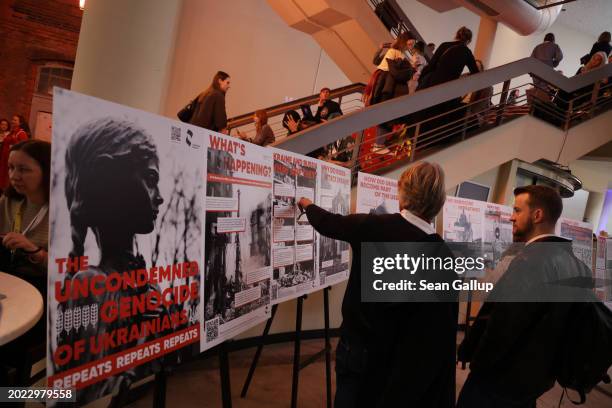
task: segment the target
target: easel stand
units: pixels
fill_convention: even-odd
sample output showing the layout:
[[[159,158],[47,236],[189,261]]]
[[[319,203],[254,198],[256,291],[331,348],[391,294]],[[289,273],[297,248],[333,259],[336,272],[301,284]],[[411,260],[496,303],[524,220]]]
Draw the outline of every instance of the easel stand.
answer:
[[[136,387],[130,390],[129,386],[122,386],[117,395],[112,398],[109,404],[109,408],[119,408],[135,401],[146,393],[146,390],[153,386],[153,408],[166,408],[167,373],[166,368],[162,365],[161,369],[155,376],[153,381]],[[217,346],[217,351],[219,359],[219,366],[222,400],[222,408],[231,408],[232,404],[228,351],[227,341]]]
[[[167,375],[163,367],[161,371],[155,375],[154,386],[154,391],[153,408],[165,408],[166,397],[167,379]]]
[[[299,371],[317,360],[324,354],[326,365],[326,386],[327,408],[332,408],[331,383],[331,347],[329,329],[329,296],[330,286],[323,289],[324,301],[324,326],[325,348],[319,352],[300,362],[302,327],[302,321],[303,303],[307,296],[306,294],[297,298],[296,317],[296,326],[294,344],[292,383],[291,402],[291,408],[297,408],[299,377]],[[241,392],[241,397],[245,398],[257,365],[276,312],[277,304],[272,307],[272,314],[265,327],[246,379]]]
[[[272,305],[271,316],[267,321],[262,335],[259,340],[259,343],[248,373],[240,395],[242,399],[245,398],[258,362],[265,343],[265,339],[266,339],[270,329],[278,307],[278,304]]]
[[[469,289],[467,295],[466,314],[464,332],[464,338],[467,338],[468,335],[470,330],[471,313],[472,305],[472,291],[470,290]],[[463,371],[464,370],[466,369],[466,362],[462,361],[461,367]]]
[[[225,341],[218,346],[219,363],[220,377],[221,383],[222,405],[223,408],[231,408],[232,404],[231,389],[229,363],[227,341]]]
[[[154,375],[154,380],[132,388],[125,381],[121,386],[116,396],[113,396],[107,408],[119,408],[132,403],[145,396],[148,390],[153,386],[153,408],[165,408],[166,399],[167,375],[166,367],[162,364],[160,371]],[[68,404],[64,405],[60,403],[56,406],[60,407],[72,405]]]

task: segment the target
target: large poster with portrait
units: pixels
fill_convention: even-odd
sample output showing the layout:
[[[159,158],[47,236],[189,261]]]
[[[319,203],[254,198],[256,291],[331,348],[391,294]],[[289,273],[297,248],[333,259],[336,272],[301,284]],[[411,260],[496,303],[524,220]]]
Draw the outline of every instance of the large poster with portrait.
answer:
[[[398,180],[365,173],[359,171],[357,180],[356,213],[375,214],[391,214],[399,212]]]
[[[316,203],[316,197],[318,177],[317,171],[318,167],[317,161],[308,157],[277,149],[272,149],[274,174],[273,181],[272,226],[272,252],[273,274],[271,289],[271,299],[273,304],[297,297],[317,289],[315,233],[305,214],[299,212],[296,207],[296,203],[301,197],[305,197]]]
[[[205,328],[202,338],[202,349],[213,346],[261,322],[270,316],[270,283],[272,276],[271,242],[272,190],[272,150],[211,131],[205,131],[205,141],[207,157],[205,243],[205,274],[204,297]]]
[[[350,211],[351,173],[349,169],[318,160],[318,166],[319,180],[316,203],[322,208],[335,214],[348,215]],[[347,279],[349,275],[349,244],[343,241],[339,241],[317,234],[318,244],[318,253],[319,283],[321,287],[332,285]]]
[[[48,284],[48,351],[47,364],[48,386],[55,388],[75,388],[80,404],[100,398],[153,373],[163,365],[176,363],[200,349],[200,329],[203,313],[201,300],[203,243],[202,237],[204,194],[203,186],[204,162],[203,134],[188,125],[134,109],[56,88],[54,96],[53,139],[50,199],[50,222]]]
[[[555,234],[564,238],[572,240],[572,249],[577,258],[584,262],[588,268],[592,270],[593,254],[593,229],[592,224],[567,218],[562,217],[557,221]]]

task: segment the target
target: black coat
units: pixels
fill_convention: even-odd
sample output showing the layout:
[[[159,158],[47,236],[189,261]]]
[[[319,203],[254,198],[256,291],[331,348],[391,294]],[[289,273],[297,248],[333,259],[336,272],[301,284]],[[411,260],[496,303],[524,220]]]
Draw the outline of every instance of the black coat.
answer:
[[[471,374],[483,380],[494,392],[514,398],[537,398],[554,386],[557,359],[572,302],[556,303],[541,301],[548,292],[540,290],[549,283],[574,277],[592,278],[590,270],[572,254],[571,241],[557,237],[548,237],[537,241],[546,245],[529,244],[517,255],[489,296],[494,297],[502,290],[511,290],[513,295],[541,300],[525,302],[485,302],[479,312],[473,327],[459,349],[460,361],[470,361]]]
[[[225,94],[217,89],[213,89],[200,95],[197,99],[197,104],[193,116],[190,121],[191,124],[215,131],[221,131],[227,127],[227,118],[225,104]]]
[[[349,242],[352,249],[352,266],[342,305],[342,316],[341,335],[357,339],[367,345],[368,355],[365,372],[359,397],[360,407],[417,407],[421,408],[434,407],[439,408],[455,407],[455,373],[458,306],[457,302],[415,303],[361,303],[361,242],[444,242],[438,234],[429,235],[407,221],[399,214],[357,214],[345,216],[333,214],[315,205],[310,205],[306,211],[309,222],[322,235]]]
[[[612,50],[612,46],[608,43],[602,42],[598,42],[594,43],[591,50],[589,54],[589,59],[595,54],[598,52],[603,51],[608,56],[609,56]]]
[[[473,74],[478,72],[474,57],[470,49],[464,44],[458,41],[442,43],[436,50],[429,64],[425,67],[421,73],[419,84],[419,89],[424,89],[428,87],[444,83],[453,80],[458,79],[467,65],[469,71]]]

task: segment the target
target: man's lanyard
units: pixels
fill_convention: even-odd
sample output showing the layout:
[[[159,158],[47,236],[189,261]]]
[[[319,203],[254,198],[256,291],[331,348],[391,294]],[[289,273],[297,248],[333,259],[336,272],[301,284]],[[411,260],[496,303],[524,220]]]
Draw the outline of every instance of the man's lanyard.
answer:
[[[15,217],[13,225],[13,232],[19,233],[25,235],[31,230],[37,227],[42,221],[48,211],[48,205],[46,204],[40,209],[36,215],[24,230],[22,230],[22,226],[23,214],[26,202],[24,199],[19,206],[17,211]]]

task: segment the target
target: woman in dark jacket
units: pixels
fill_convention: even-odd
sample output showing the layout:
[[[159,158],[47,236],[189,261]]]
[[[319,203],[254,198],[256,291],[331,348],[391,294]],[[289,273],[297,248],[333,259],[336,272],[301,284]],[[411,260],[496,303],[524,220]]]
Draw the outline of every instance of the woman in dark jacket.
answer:
[[[213,78],[212,82],[208,89],[198,96],[195,110],[190,122],[191,124],[222,133],[227,133],[227,116],[225,106],[225,95],[230,86],[230,75],[222,71],[218,71]]]
[[[466,65],[472,75],[479,72],[476,62],[472,53],[468,46],[472,38],[472,34],[471,30],[465,27],[460,27],[455,36],[455,41],[442,43],[436,50],[429,64],[422,71],[417,91],[423,89],[450,81],[458,79],[461,75]],[[459,119],[465,114],[464,110],[457,110],[462,106],[461,102],[461,98],[455,98],[420,112],[415,116],[418,121],[422,121],[435,116],[448,112],[453,111],[434,120],[424,123],[421,127],[421,131],[424,132],[435,129]]]
[[[428,87],[440,84],[453,80],[458,79],[466,66],[473,75],[479,71],[472,53],[468,46],[472,39],[472,34],[471,30],[465,27],[461,27],[456,34],[455,41],[442,43],[437,49],[430,62],[422,71],[418,89],[424,89]]]
[[[598,52],[603,51],[608,57],[612,50],[612,46],[610,45],[611,39],[611,33],[607,31],[601,33],[599,37],[597,42],[593,44],[593,46],[589,54],[589,60]]]

